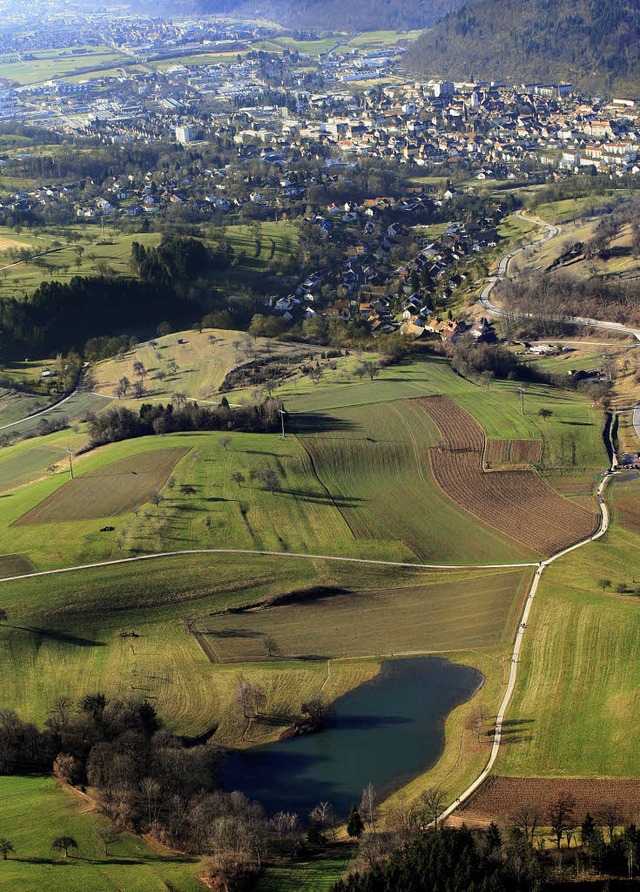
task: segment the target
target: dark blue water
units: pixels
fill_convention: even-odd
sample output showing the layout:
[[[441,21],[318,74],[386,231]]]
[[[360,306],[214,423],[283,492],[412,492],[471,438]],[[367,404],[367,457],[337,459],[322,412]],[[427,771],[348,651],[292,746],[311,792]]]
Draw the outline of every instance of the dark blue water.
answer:
[[[434,765],[444,749],[444,723],[452,709],[469,699],[482,682],[483,676],[475,668],[454,664],[442,658],[428,657],[384,662],[379,676],[336,700],[332,715],[321,732],[230,754],[223,773],[224,786],[229,790],[241,790],[248,796],[261,802],[269,814],[282,810],[294,811],[305,817],[319,801],[330,801],[339,816],[345,816],[352,802],[359,801],[362,789],[371,782],[381,796]]]

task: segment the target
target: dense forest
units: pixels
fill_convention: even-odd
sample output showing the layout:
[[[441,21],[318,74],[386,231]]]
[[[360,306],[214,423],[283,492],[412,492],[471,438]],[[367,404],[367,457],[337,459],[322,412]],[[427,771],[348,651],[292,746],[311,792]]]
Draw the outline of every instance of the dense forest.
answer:
[[[621,91],[636,95],[640,90],[640,7],[635,0],[612,0],[606,3],[594,0],[470,0],[464,7],[451,13],[432,30],[420,36],[407,55],[408,66],[418,74],[461,80],[501,80],[507,83],[565,81],[584,89],[604,92]]]
[[[191,286],[209,270],[225,267],[230,261],[230,255],[223,249],[206,248],[200,240],[181,236],[165,236],[158,247],[146,249],[136,241],[132,245],[131,269],[140,276],[140,280],[106,275],[91,277],[74,276],[68,283],[45,281],[30,295],[21,300],[10,298],[0,299],[0,326],[4,350],[8,356],[24,349],[34,355],[45,355],[57,351],[82,350],[87,341],[111,340],[114,336],[152,330],[163,323],[170,327],[183,327],[201,318],[205,309],[211,309],[214,301],[210,288],[206,305],[201,301],[198,290]]]

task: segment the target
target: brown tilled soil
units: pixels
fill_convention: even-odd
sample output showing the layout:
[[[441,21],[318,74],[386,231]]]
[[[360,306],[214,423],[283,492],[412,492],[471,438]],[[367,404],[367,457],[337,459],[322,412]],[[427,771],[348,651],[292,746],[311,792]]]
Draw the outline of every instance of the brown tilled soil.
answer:
[[[597,816],[599,811],[613,804],[618,808],[624,822],[636,822],[640,814],[640,779],[560,779],[508,777],[490,776],[473,797],[456,812],[457,822],[463,822],[470,826],[484,826],[493,821],[500,824],[507,824],[514,813],[524,808],[536,807],[540,813],[540,826],[546,825],[544,815],[549,804],[562,793],[570,793],[576,801],[575,814],[577,821],[581,822],[587,813]]]
[[[483,465],[485,434],[474,418],[448,397],[436,396],[417,400],[436,423],[445,445],[429,450],[429,458],[434,478],[448,497],[484,522],[545,556],[553,554],[593,534],[598,529],[598,516],[558,495],[532,470],[505,470],[484,472]]]
[[[486,462],[490,464],[509,463],[516,464],[534,464],[540,461],[542,450],[542,441],[535,439],[492,439],[487,441],[485,456]]]

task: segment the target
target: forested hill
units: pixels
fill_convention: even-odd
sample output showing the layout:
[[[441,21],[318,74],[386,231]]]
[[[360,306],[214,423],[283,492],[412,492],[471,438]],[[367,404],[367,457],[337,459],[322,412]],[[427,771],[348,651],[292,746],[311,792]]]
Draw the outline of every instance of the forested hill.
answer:
[[[342,0],[158,0],[129,0],[130,7],[136,11],[161,13],[174,16],[198,14],[204,15],[231,14],[240,18],[252,18],[276,22],[288,28],[340,31],[391,29],[413,29],[430,27],[449,12],[461,6],[464,0],[360,0],[346,3]]]
[[[639,96],[640,92],[640,3],[636,0],[470,0],[463,7],[449,14],[430,31],[420,36],[407,54],[407,66],[417,74],[456,80],[496,80],[508,83],[568,81],[585,90]]]

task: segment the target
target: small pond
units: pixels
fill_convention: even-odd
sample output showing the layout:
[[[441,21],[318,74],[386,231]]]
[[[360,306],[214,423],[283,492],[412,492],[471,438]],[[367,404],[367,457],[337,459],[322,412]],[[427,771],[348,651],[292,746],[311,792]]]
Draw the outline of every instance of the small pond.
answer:
[[[330,801],[338,815],[346,816],[351,803],[359,801],[362,789],[371,782],[381,796],[435,764],[444,748],[444,724],[449,713],[458,705],[470,699],[484,680],[479,670],[435,657],[421,657],[385,662],[376,678],[338,699],[324,729],[319,733],[232,753],[225,764],[223,780],[226,788],[240,790],[263,804],[268,814],[281,810],[296,811],[303,817],[320,801]]]

